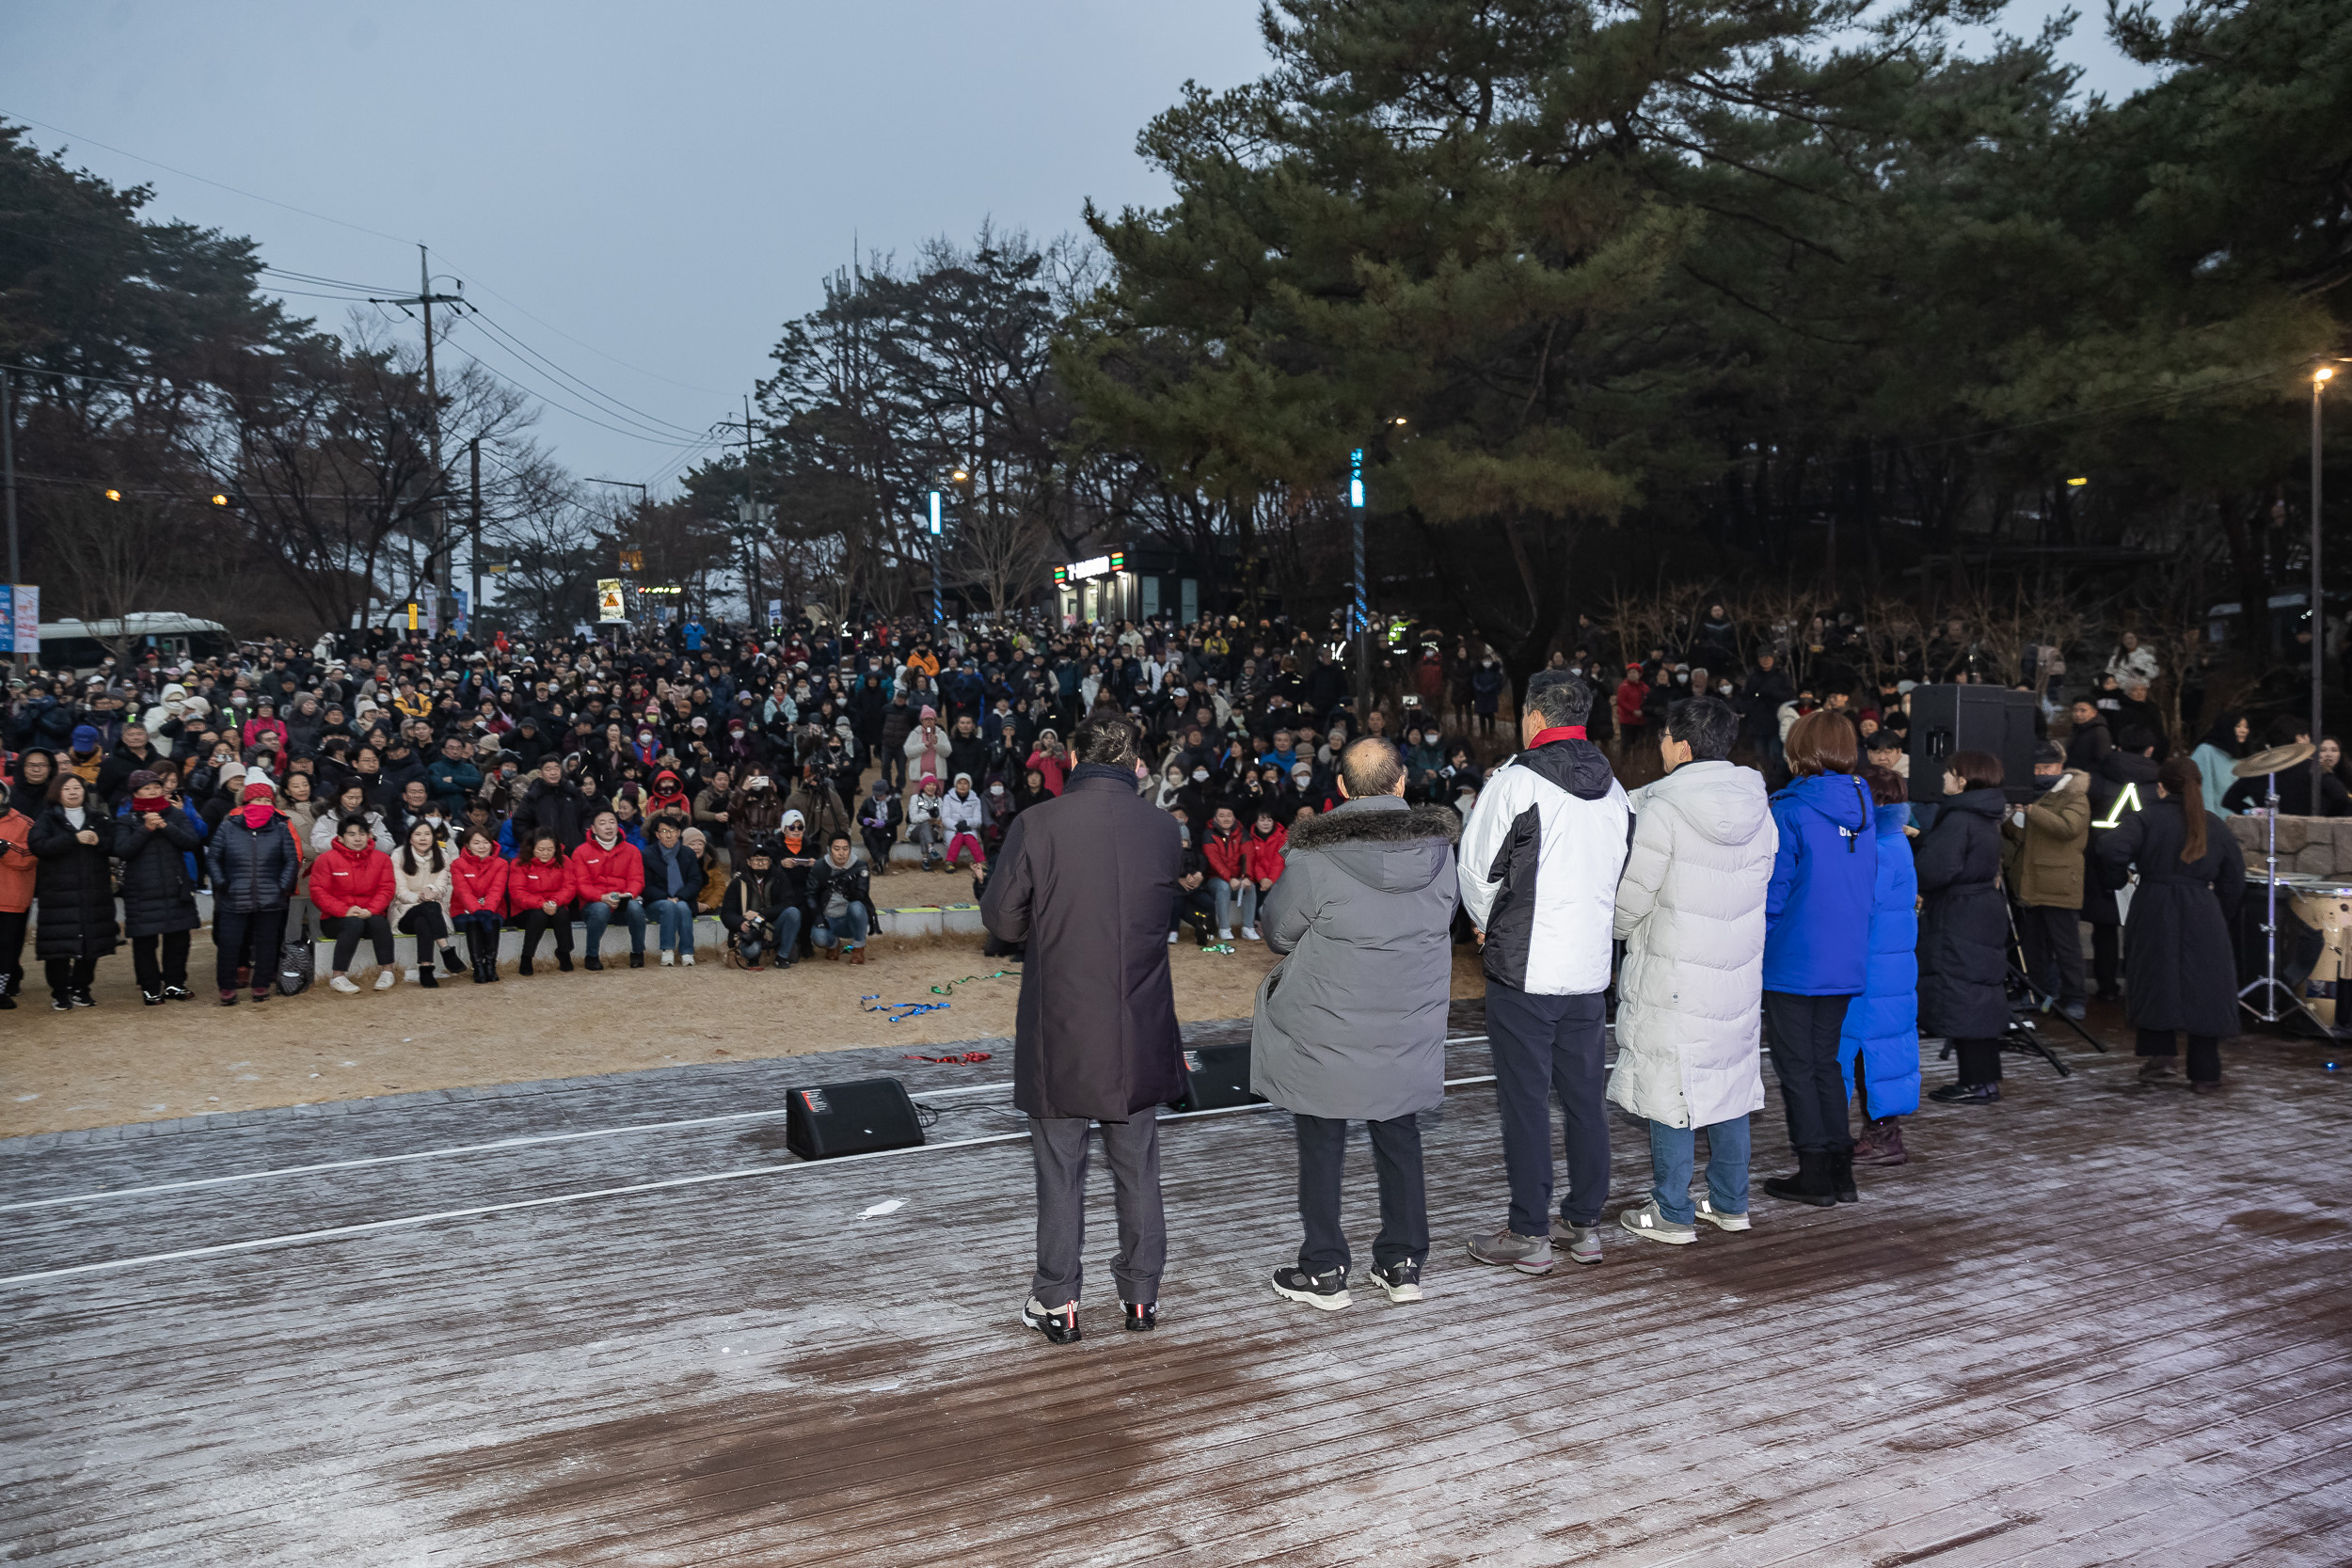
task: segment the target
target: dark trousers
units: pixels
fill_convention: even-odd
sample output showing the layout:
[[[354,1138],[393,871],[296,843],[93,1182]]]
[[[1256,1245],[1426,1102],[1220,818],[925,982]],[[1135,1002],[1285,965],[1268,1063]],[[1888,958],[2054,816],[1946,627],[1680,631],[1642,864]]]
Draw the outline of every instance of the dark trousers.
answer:
[[[416,961],[420,966],[431,968],[436,947],[447,941],[449,928],[443,909],[437,902],[417,905],[404,914],[397,928],[400,932],[413,935],[416,940]]]
[[[0,994],[13,995],[22,993],[24,976],[23,951],[28,928],[30,911],[0,912]]]
[[[1180,889],[1174,898],[1168,927],[1172,934],[1185,924],[1191,925],[1201,941],[1206,942],[1214,920],[1213,900],[1205,879],[1201,887],[1187,892]]]
[[[2218,1083],[2221,1076],[2217,1037],[2189,1035],[2187,1038],[2186,1075],[2191,1082]],[[2141,1029],[2137,1032],[2136,1054],[2142,1057],[2171,1058],[2178,1053],[2174,1031]]]
[[[1549,1103],[1555,1092],[1564,1112],[1568,1194],[1560,1212],[1570,1225],[1597,1225],[1609,1187],[1609,1131],[1604,1102],[1604,1000],[1601,993],[1540,996],[1488,980],[1486,1007],[1511,1195],[1510,1229],[1522,1236],[1548,1236],[1554,1177]],[[1834,1079],[1838,1073],[1833,1029],[1830,1066]]]
[[[1377,1180],[1381,1226],[1372,1246],[1375,1265],[1425,1261],[1429,1248],[1422,1147],[1416,1116],[1409,1114],[1393,1119],[1366,1121]],[[1293,1113],[1299,1153],[1298,1203],[1304,1232],[1297,1267],[1312,1275],[1348,1268],[1352,1258],[1342,1222],[1342,1190],[1347,1121]]]
[[[97,958],[93,956],[75,958],[50,958],[43,961],[44,976],[54,1000],[67,1000],[73,992],[88,990],[94,980]]]
[[[1956,1081],[1963,1085],[2001,1082],[2003,1075],[2000,1041],[1990,1038],[1955,1038],[1950,1041],[1956,1061]]]
[[[288,914],[286,906],[246,912],[215,910],[213,929],[215,945],[215,984],[224,995],[237,990],[239,967],[249,962],[251,987],[257,995],[265,992],[279,963]]]
[[[890,832],[861,826],[861,832],[874,874],[885,874],[889,864],[893,837]]]
[[[131,937],[135,976],[141,991],[152,994],[167,986],[185,989],[192,935],[191,930]]]
[[[364,915],[355,913],[322,921],[323,927],[333,938],[332,971],[337,974],[346,973],[363,937],[371,942],[378,967],[390,967],[395,958],[392,933],[385,913],[380,911]],[[256,974],[260,974],[262,960],[256,957]]]
[[[1767,1039],[1782,1095],[1791,1148],[1799,1153],[1844,1153],[1853,1147],[1847,1120],[1847,1098],[1839,1059],[1839,1037],[1851,996],[1811,996],[1765,990],[1761,997]]]
[[[521,926],[523,935],[520,958],[528,963],[535,955],[541,937],[552,927],[556,954],[562,958],[568,958],[573,951],[572,911],[568,905],[550,915],[542,909],[535,907],[523,911]]]
[[[1055,1309],[1080,1299],[1085,1235],[1085,1190],[1090,1141],[1088,1118],[1029,1118],[1038,1205],[1036,1238],[1038,1258],[1031,1292],[1041,1306]],[[1155,1113],[1145,1110],[1124,1122],[1102,1122],[1103,1141],[1113,1179],[1120,1246],[1111,1266],[1121,1302],[1152,1305],[1165,1264],[1167,1243],[1160,1185]]]
[[[2085,967],[2080,940],[2079,910],[2017,905],[2015,912],[2026,973],[2036,988],[2066,1006],[2086,1002]]]
[[[2094,924],[2092,927],[2092,975],[2097,993],[2103,999],[2114,999],[2120,994],[2119,978],[2121,964],[2121,925]]]

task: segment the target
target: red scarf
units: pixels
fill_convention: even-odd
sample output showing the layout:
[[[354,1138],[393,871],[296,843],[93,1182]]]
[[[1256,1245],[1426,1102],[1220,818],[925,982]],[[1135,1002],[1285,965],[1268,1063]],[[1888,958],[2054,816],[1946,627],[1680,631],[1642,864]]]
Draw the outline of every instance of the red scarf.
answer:
[[[1544,728],[1538,732],[1530,744],[1530,750],[1565,739],[1587,739],[1586,727],[1582,725],[1567,725]]]
[[[243,820],[249,829],[257,832],[262,830],[276,814],[275,807],[266,800],[255,802],[245,807],[242,814]]]

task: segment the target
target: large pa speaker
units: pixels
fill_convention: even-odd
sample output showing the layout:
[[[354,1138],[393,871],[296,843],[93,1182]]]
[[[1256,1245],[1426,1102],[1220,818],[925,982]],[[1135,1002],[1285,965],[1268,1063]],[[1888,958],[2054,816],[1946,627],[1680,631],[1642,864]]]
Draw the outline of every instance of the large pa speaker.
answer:
[[[1265,1098],[1250,1091],[1250,1045],[1247,1042],[1201,1046],[1182,1051],[1186,1088],[1171,1105],[1178,1113],[1263,1103]]]
[[[1909,696],[1909,799],[1919,803],[1943,800],[1943,781],[1949,756],[1963,750],[1990,752],[2003,762],[2005,796],[2015,802],[2034,799],[2031,782],[2034,752],[2038,743],[2035,732],[2036,705],[2032,693],[1982,685],[1915,686]]]
[[[925,1139],[916,1109],[900,1081],[885,1077],[789,1090],[787,1094],[787,1148],[804,1160],[815,1160],[924,1145]]]

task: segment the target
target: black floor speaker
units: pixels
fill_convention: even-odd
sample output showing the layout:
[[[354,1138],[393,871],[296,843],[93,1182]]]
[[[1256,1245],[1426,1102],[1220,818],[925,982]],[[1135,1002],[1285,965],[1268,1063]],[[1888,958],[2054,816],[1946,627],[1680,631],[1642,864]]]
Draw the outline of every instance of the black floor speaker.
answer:
[[[1220,1045],[1205,1045],[1182,1051],[1186,1089],[1171,1105],[1175,1111],[1185,1112],[1224,1108],[1264,1102],[1264,1098],[1250,1090],[1250,1045],[1247,1042]]]
[[[894,1078],[883,1077],[789,1090],[787,1094],[787,1148],[806,1161],[924,1145],[925,1139],[917,1112],[902,1084]]]
[[[1915,802],[1937,802],[1944,799],[1943,784],[1948,758],[1959,751],[1984,751],[2001,759],[2004,774],[2004,794],[2014,802],[2033,800],[2032,768],[2037,738],[2035,731],[2036,706],[2032,693],[1986,685],[1915,686],[1909,695],[1909,795]]]

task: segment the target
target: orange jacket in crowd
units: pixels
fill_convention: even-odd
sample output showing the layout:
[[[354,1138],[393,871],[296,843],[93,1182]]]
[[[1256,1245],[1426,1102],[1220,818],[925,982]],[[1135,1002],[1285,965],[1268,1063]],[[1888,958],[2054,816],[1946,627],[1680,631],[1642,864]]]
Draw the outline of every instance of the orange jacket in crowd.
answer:
[[[0,913],[24,913],[31,908],[38,860],[30,853],[27,845],[32,818],[10,807],[0,812],[0,843],[12,847],[0,847]]]

